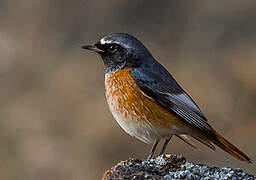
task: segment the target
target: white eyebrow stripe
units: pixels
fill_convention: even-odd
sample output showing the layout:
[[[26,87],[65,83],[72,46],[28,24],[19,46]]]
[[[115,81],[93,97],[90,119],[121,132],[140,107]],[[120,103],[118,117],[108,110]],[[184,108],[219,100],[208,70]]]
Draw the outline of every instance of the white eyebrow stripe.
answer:
[[[130,48],[127,44],[123,44],[117,41],[113,40],[105,40],[105,38],[103,38],[100,40],[100,44],[104,45],[105,44],[112,44],[113,43],[118,44],[126,48]]]
[[[105,40],[103,37],[100,41],[101,44],[109,44],[113,42],[114,41],[109,40]]]

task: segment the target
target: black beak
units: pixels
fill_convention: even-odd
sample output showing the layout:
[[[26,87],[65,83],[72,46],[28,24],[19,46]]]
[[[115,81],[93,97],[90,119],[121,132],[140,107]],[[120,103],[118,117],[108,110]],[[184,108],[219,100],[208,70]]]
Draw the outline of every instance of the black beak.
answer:
[[[84,49],[92,51],[99,53],[105,52],[104,51],[98,48],[93,45],[85,45],[81,47],[83,48],[81,49]]]

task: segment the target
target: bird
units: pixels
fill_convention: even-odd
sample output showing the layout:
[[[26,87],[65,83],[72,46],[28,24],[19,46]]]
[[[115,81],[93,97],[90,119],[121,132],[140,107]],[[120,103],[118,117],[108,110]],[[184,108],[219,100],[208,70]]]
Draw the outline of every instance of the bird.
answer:
[[[114,118],[124,131],[131,136],[136,138],[147,144],[153,144],[147,159],[151,159],[160,140],[165,140],[159,155],[164,153],[171,137],[176,136],[191,146],[196,148],[190,138],[197,140],[212,149],[216,150],[215,145],[239,160],[251,163],[250,158],[227,140],[214,129],[209,123],[206,117],[194,101],[183,89],[165,67],[160,64],[152,55],[148,49],[135,37],[126,33],[113,33],[103,37],[93,45],[85,45],[81,48],[95,52],[100,55],[105,67],[105,94],[109,108]]]

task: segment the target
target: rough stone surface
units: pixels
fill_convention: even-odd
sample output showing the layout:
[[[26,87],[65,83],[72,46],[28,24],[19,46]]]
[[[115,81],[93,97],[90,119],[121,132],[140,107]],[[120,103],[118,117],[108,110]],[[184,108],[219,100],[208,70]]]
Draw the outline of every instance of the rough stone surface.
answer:
[[[145,179],[168,180],[180,179],[193,180],[256,180],[256,176],[250,175],[244,172],[240,169],[234,169],[227,167],[222,168],[216,167],[210,167],[206,165],[197,164],[189,162],[187,162],[185,158],[181,156],[173,155],[162,155],[158,157],[147,161],[143,161],[136,159],[129,159],[125,161],[122,161],[105,172],[101,180],[122,179],[141,180]]]

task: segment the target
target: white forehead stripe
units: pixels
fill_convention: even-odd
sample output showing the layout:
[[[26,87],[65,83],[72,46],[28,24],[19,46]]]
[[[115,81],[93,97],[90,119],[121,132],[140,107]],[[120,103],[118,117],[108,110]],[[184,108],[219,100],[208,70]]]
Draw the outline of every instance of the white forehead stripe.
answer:
[[[101,44],[109,44],[113,42],[114,41],[109,40],[105,40],[103,37],[100,41]]]

